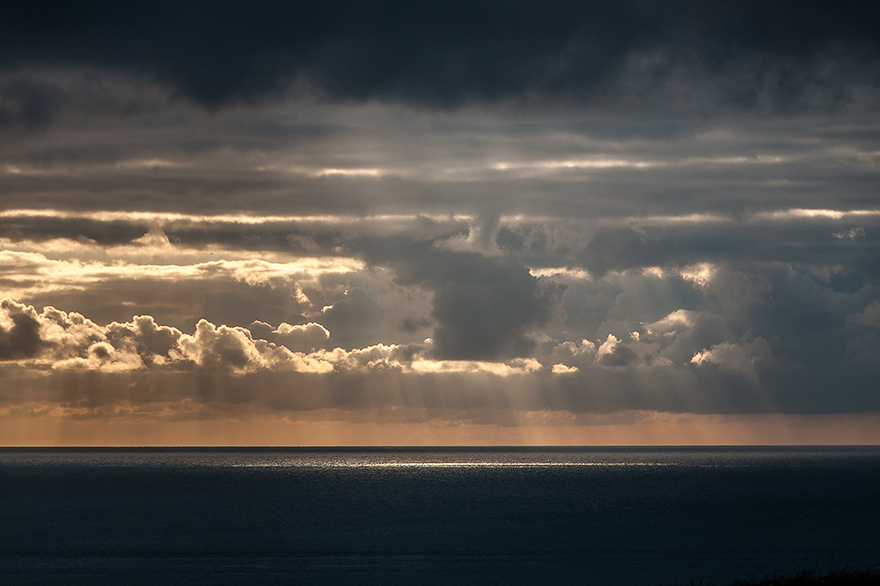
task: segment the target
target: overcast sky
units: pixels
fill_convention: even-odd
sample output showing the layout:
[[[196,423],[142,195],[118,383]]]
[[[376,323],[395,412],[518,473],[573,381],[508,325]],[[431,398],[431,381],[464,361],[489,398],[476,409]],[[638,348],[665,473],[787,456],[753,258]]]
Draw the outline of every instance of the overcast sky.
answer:
[[[0,444],[361,444],[878,443],[880,439],[880,5],[873,2],[610,2],[354,0],[313,2],[44,2],[7,8],[0,29]]]

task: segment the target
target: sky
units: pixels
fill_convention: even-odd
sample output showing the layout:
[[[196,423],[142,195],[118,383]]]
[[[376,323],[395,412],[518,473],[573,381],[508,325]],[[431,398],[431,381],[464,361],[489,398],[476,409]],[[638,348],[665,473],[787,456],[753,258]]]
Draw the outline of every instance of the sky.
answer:
[[[49,2],[6,7],[0,34],[0,445],[363,445],[880,444],[880,27],[880,5],[874,2],[531,1],[527,0],[212,2]]]

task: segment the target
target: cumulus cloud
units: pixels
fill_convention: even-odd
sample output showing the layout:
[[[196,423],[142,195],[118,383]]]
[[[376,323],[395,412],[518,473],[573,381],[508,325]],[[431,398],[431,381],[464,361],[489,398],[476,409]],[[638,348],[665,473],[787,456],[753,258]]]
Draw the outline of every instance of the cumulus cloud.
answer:
[[[142,369],[144,365],[139,355],[125,349],[117,349],[107,342],[95,342],[86,349],[85,356],[76,356],[55,361],[51,366],[53,370],[83,370],[109,372],[122,372]]]
[[[623,367],[638,364],[639,358],[634,351],[614,336],[609,334],[607,340],[597,349],[597,360],[602,366],[617,367]]]
[[[880,302],[874,302],[863,310],[851,316],[850,319],[853,323],[872,327],[876,328],[880,328]]]
[[[31,363],[37,368],[50,367],[57,370],[76,369],[91,369],[107,371],[197,367],[240,373],[276,367],[305,372],[327,372],[333,370],[333,365],[262,339],[254,339],[249,331],[241,327],[217,326],[205,320],[200,320],[191,336],[175,328],[157,324],[152,316],[135,316],[131,322],[114,322],[102,327],[77,312],[64,312],[48,306],[39,313],[32,307],[7,299],[0,305],[0,323],[12,323],[11,327],[2,331],[6,359],[33,359]],[[298,330],[288,324],[278,328],[284,335],[293,332],[311,334],[327,331],[316,324]]]
[[[330,333],[323,325],[316,323],[293,325],[282,322],[275,328],[266,322],[255,321],[248,328],[253,336],[278,343],[294,351],[301,351],[308,352],[317,348],[325,348],[330,339]]]
[[[652,334],[656,334],[667,337],[674,336],[681,331],[689,329],[695,325],[697,318],[697,313],[689,310],[679,309],[670,313],[663,318],[646,326],[647,333]]]
[[[729,370],[742,370],[753,366],[756,362],[770,360],[773,355],[769,344],[765,339],[758,337],[753,340],[735,343],[726,342],[720,343],[696,353],[691,360],[691,363],[696,365],[713,364]]]
[[[39,322],[33,308],[27,307],[5,298],[0,304],[0,353],[0,360],[7,360],[19,358],[30,358],[39,352],[43,343],[39,334]]]
[[[50,367],[55,370],[90,370],[113,372],[140,370],[185,371],[197,368],[212,372],[240,375],[262,371],[289,371],[308,374],[345,373],[373,373],[387,371],[423,373],[486,373],[502,376],[540,371],[543,365],[534,359],[514,359],[508,362],[440,361],[429,358],[431,344],[388,345],[378,344],[348,350],[338,347],[331,350],[320,348],[329,341],[330,333],[321,324],[312,323],[298,326],[284,323],[275,328],[262,322],[255,322],[250,329],[234,326],[216,325],[203,319],[197,323],[193,334],[186,334],[175,328],[157,324],[152,316],[135,316],[131,321],[100,326],[76,312],[67,313],[48,306],[39,314],[33,307],[7,299],[1,303],[0,323],[13,323],[8,331],[4,330],[4,343],[9,344],[6,358],[37,369]],[[29,344],[17,345],[26,351],[13,351],[11,343],[29,339]]]
[[[585,365],[590,363],[595,359],[596,351],[596,345],[588,340],[584,339],[579,342],[569,341],[565,341],[555,346],[552,350],[546,357],[547,362],[554,362],[558,364],[580,364]]]
[[[143,359],[151,363],[162,364],[171,357],[170,352],[176,348],[183,334],[180,330],[172,327],[159,325],[152,316],[135,316],[130,323],[111,323],[106,329],[107,338],[116,347],[133,347]]]
[[[673,365],[671,361],[658,355],[656,344],[645,343],[640,341],[638,332],[632,332],[629,342],[624,342],[610,333],[605,341],[599,346],[596,352],[596,363],[603,367],[618,368],[640,366],[668,366]]]

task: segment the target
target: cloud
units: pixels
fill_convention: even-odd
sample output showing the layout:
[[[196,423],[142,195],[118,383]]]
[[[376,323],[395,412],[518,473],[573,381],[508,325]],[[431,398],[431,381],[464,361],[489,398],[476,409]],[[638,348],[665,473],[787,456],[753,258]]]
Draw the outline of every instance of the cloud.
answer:
[[[193,335],[186,335],[176,328],[158,325],[152,316],[136,316],[129,322],[113,322],[103,327],[75,312],[68,313],[46,306],[40,314],[31,306],[5,299],[0,306],[0,324],[11,323],[11,327],[0,329],[4,360],[18,359],[23,365],[29,363],[36,368],[50,367],[57,370],[79,369],[109,371],[121,371],[151,369],[189,369],[194,365],[206,369],[241,373],[276,367],[307,372],[332,370],[333,366],[267,341],[253,338],[247,330],[237,327],[217,326],[205,320],[199,321]],[[279,329],[289,334],[292,330],[288,324]],[[308,333],[315,328],[304,328]]]
[[[53,370],[79,370],[107,372],[124,372],[138,370],[144,367],[143,363],[137,354],[129,351],[118,350],[106,342],[96,342],[88,347],[85,356],[77,356],[55,361],[52,365]]]
[[[671,361],[658,355],[656,345],[643,343],[639,341],[640,336],[638,332],[632,332],[630,343],[624,343],[613,335],[609,334],[605,341],[597,348],[595,360],[597,364],[603,367],[617,368],[642,366],[663,367],[673,365]]]
[[[344,421],[396,421],[414,425],[551,425],[614,413],[787,413],[877,411],[880,212],[877,208],[880,72],[879,7],[865,3],[738,3],[534,0],[502,4],[489,0],[413,3],[402,0],[202,4],[91,2],[85,10],[53,2],[12,6],[0,20],[0,297],[0,394],[0,415],[26,412],[120,421],[227,420],[259,414],[302,422],[322,411],[345,412]]]
[[[254,412],[287,413],[327,408],[357,411],[364,409],[422,409],[424,418],[449,417],[510,425],[520,411],[546,411],[561,414],[603,413],[640,409],[695,413],[794,413],[871,411],[878,408],[872,382],[876,374],[876,335],[859,324],[843,338],[829,330],[822,331],[829,346],[844,338],[848,359],[845,366],[834,353],[808,364],[785,343],[749,333],[735,338],[735,329],[718,327],[719,316],[707,311],[677,310],[624,336],[606,335],[602,342],[564,340],[565,330],[545,330],[530,357],[483,360],[438,359],[432,349],[433,340],[409,344],[378,343],[358,348],[290,348],[279,342],[283,337],[304,345],[328,339],[326,329],[315,323],[297,325],[256,323],[247,329],[200,321],[190,333],[157,323],[153,317],[143,315],[102,326],[80,314],[46,307],[41,310],[8,299],[0,304],[0,322],[7,335],[17,315],[26,315],[37,334],[37,350],[30,356],[19,354],[6,358],[0,366],[4,379],[15,383],[0,390],[0,405],[55,405],[70,417],[122,417],[122,413],[140,413],[144,419],[217,417]],[[822,390],[836,379],[838,392],[830,395]],[[701,339],[715,340],[699,346]]]
[[[301,312],[307,308],[307,304],[299,303],[288,287],[263,285],[255,287],[240,283],[225,283],[221,279],[215,287],[203,292],[201,296],[201,316],[209,321],[234,326],[247,327],[255,320],[277,322],[301,318]]]
[[[4,353],[0,358],[34,369],[73,370],[93,370],[107,372],[150,370],[161,372],[186,372],[194,369],[238,376],[261,371],[296,372],[310,374],[337,372],[366,373],[385,370],[429,371],[434,363],[426,358],[428,347],[420,345],[379,344],[348,350],[339,347],[329,350],[324,348],[330,340],[330,332],[318,323],[299,325],[283,323],[276,327],[257,321],[249,328],[214,324],[204,319],[196,323],[193,334],[186,334],[176,328],[157,324],[152,316],[134,316],[130,322],[114,322],[102,327],[77,312],[64,312],[48,305],[39,314],[34,307],[5,298],[0,304],[0,340]],[[497,365],[476,370],[504,374],[512,367]],[[436,369],[462,373],[466,369],[441,366]],[[531,360],[528,369],[540,368],[540,364]],[[420,361],[421,367],[413,367],[414,361]]]
[[[473,219],[475,221],[469,222],[467,235],[457,234],[445,239],[434,240],[434,247],[441,250],[446,250],[454,252],[472,252],[488,256],[497,256],[502,255],[497,243],[497,238],[500,226],[499,222],[500,218],[496,215]]]
[[[508,258],[488,257],[472,252],[458,253],[434,248],[425,243],[393,243],[381,243],[375,248],[368,249],[367,259],[372,262],[392,267],[398,283],[408,286],[422,286],[433,293],[431,316],[436,324],[433,333],[433,357],[445,360],[499,360],[530,356],[537,346],[533,332],[548,323],[559,308],[566,287],[547,279],[533,277],[526,267]]]
[[[850,319],[852,322],[857,324],[876,328],[880,328],[880,301],[873,303],[860,312],[851,316]]]
[[[21,358],[29,358],[34,356],[41,350],[43,343],[39,334],[39,322],[33,308],[24,306],[8,299],[4,299],[0,304],[0,308],[3,312],[0,316],[0,354],[0,360],[7,360]]]
[[[696,353],[691,360],[691,363],[697,365],[714,364],[726,369],[741,370],[751,367],[757,361],[770,360],[772,356],[770,345],[765,339],[759,337],[747,342],[734,343],[724,342],[720,343]]]
[[[639,358],[633,350],[620,342],[621,341],[609,333],[608,339],[597,349],[597,360],[601,365],[611,367],[622,367],[635,365],[639,363]]]
[[[432,321],[427,318],[421,318],[405,317],[398,328],[401,331],[408,334],[414,334],[424,329],[431,327]]]
[[[382,322],[384,315],[384,310],[368,292],[360,288],[356,287],[345,292],[345,297],[323,308],[322,320],[331,333],[331,337],[334,343],[341,346],[350,348],[376,342],[375,337],[379,326]]]
[[[149,363],[161,364],[171,357],[170,351],[176,348],[183,334],[180,330],[172,327],[159,325],[152,316],[146,315],[142,316],[134,316],[131,322],[127,323],[112,322],[106,329],[106,336],[114,347],[133,347],[143,359]]]
[[[876,38],[877,8],[867,3],[832,7],[816,2],[743,3],[722,8],[685,0],[660,7],[633,1],[584,4],[566,0],[549,3],[523,2],[499,7],[491,1],[426,2],[417,6],[398,0],[364,3],[343,0],[320,3],[257,4],[233,1],[212,9],[208,25],[201,5],[160,2],[123,8],[111,2],[95,2],[87,13],[72,11],[62,3],[45,4],[42,10],[21,6],[8,10],[0,30],[0,69],[11,73],[28,67],[103,70],[144,75],[164,82],[180,94],[212,107],[233,102],[252,102],[296,86],[343,99],[398,99],[445,108],[467,103],[546,95],[606,104],[621,96],[644,103],[656,95],[749,109],[765,107],[785,110],[839,106],[877,88],[872,73],[879,55]],[[701,89],[694,97],[683,90],[680,79]],[[55,14],[54,23],[46,22],[46,13]]]
[[[264,322],[256,321],[248,328],[253,336],[275,342],[295,351],[307,352],[326,347],[330,339],[330,333],[323,325],[316,323],[310,323],[298,325],[293,325],[281,322],[276,329]]]
[[[865,237],[866,233],[864,227],[853,227],[848,230],[834,233],[832,235],[836,238],[840,240],[847,239],[854,240],[859,237]]]
[[[25,79],[17,79],[4,83],[0,82],[0,129],[6,129],[20,127],[29,130],[43,128],[51,122],[59,106],[59,96],[55,87]]]
[[[217,326],[203,319],[198,322],[194,335],[182,337],[179,344],[180,352],[183,358],[188,358],[203,368],[226,370],[234,372],[250,372],[269,367],[275,363],[284,361],[290,353],[259,340],[254,340],[246,329],[238,327]]]
[[[503,377],[514,375],[523,375],[542,370],[542,366],[536,359],[515,359],[508,362],[497,362],[450,360],[413,360],[411,367],[413,372],[420,373],[438,374],[453,373],[487,373]]]

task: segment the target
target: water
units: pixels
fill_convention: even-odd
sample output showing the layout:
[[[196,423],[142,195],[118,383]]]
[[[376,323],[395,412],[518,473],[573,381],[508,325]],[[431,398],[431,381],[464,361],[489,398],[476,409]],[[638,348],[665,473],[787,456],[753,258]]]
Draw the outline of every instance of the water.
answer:
[[[248,584],[561,584],[633,586],[728,580],[799,568],[880,568],[880,447],[842,448],[379,449],[0,449],[0,584]]]

